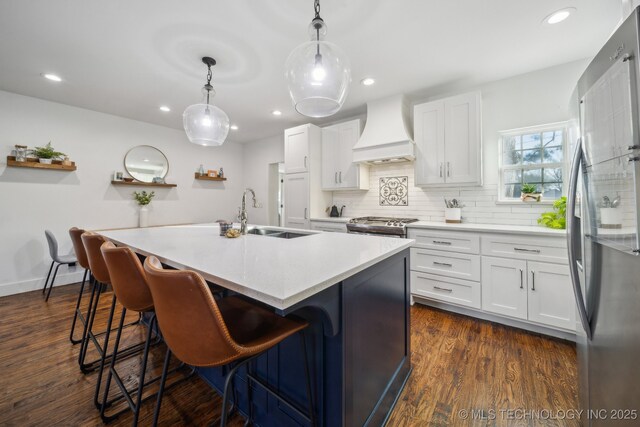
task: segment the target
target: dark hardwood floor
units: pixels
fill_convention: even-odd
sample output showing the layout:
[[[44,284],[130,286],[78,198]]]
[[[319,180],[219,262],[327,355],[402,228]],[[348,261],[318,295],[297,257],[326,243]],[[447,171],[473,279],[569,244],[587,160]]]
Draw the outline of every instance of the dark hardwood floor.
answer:
[[[500,410],[564,410],[577,408],[576,356],[573,344],[502,326],[417,305],[412,308],[412,349],[414,370],[388,424],[392,426],[532,426],[580,425],[575,421],[551,420],[508,419],[508,414],[501,416]],[[54,288],[50,301],[46,304],[38,291],[0,298],[0,426],[98,426],[103,424],[92,402],[97,374],[81,374],[77,362],[78,345],[72,346],[68,340],[71,317],[79,285]],[[220,399],[203,381],[195,377],[168,390],[162,405],[161,425],[207,425],[220,414]],[[133,357],[118,364],[119,369],[132,373],[124,376],[127,384],[134,386],[137,381],[139,358]],[[151,350],[149,375],[157,375],[161,368],[165,348],[161,345]],[[136,327],[129,329],[123,339],[123,346],[143,340],[143,333]],[[141,413],[140,426],[151,425],[154,402],[147,401]],[[496,411],[496,419],[472,419],[472,410]],[[107,291],[101,298],[99,319],[105,319],[111,296]],[[109,425],[130,425],[132,416],[128,412]],[[243,424],[241,417],[235,416],[230,424],[235,427]],[[468,411],[469,417],[466,421],[459,411]],[[89,360],[97,355],[91,352]]]

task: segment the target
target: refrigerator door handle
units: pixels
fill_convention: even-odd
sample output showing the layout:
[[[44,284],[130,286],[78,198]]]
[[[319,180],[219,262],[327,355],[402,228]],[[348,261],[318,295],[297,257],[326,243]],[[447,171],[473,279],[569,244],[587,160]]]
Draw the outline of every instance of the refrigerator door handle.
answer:
[[[575,221],[576,197],[578,176],[583,156],[581,141],[579,138],[573,158],[571,169],[567,199],[567,211],[566,213],[568,257],[571,277],[579,315],[588,340],[590,340],[592,336],[590,325],[579,280],[578,267],[578,261],[575,255],[575,249],[574,244],[579,242],[574,240],[580,238],[580,230],[575,230]]]

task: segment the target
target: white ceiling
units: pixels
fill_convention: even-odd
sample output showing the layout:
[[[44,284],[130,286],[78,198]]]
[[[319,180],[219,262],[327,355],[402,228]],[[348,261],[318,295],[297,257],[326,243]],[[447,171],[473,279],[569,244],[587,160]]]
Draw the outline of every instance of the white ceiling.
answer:
[[[313,15],[312,0],[183,0],[179,1],[137,0],[1,0],[0,5],[0,89],[180,129],[182,110],[199,100],[207,69],[199,60],[207,54],[219,60],[214,72],[215,101],[241,129],[230,134],[229,141],[245,142],[272,135],[292,125],[310,121],[296,113],[288,98],[283,65],[290,50],[307,39],[307,27]],[[485,82],[592,56],[606,40],[621,18],[621,0],[321,0],[322,16],[328,24],[328,39],[342,47],[351,60],[354,83],[339,118],[364,111],[364,104],[369,100],[397,93],[417,94],[427,88],[457,82]],[[552,26],[540,25],[543,18],[555,10],[570,6],[578,9],[566,22]],[[65,80],[57,85],[42,78],[40,73],[56,73]],[[377,83],[369,88],[358,84],[364,76],[375,76]],[[159,112],[159,105],[171,106],[171,113]],[[284,113],[276,118],[269,113],[276,108]]]

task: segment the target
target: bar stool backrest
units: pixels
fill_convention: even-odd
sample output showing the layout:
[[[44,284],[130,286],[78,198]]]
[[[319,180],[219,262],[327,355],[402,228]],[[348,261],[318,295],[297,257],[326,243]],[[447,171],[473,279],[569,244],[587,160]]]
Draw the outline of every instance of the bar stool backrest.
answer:
[[[101,245],[101,252],[109,272],[112,286],[118,301],[128,310],[139,312],[149,311],[153,309],[153,300],[147,283],[145,271],[139,259],[133,251],[127,247],[117,247],[111,242],[107,241]]]
[[[86,269],[90,269],[86,251],[82,242],[81,235],[86,231],[73,226],[69,231],[70,236],[77,259],[77,261],[81,267]]]
[[[91,271],[96,280],[104,284],[110,284],[111,282],[108,270],[99,247],[108,240],[101,235],[91,232],[86,232],[81,235],[83,244],[85,248],[90,268]]]
[[[154,303],[156,314],[165,342],[178,359],[192,366],[219,366],[242,357],[245,349],[236,343],[231,336],[212,294],[203,278],[195,272],[186,270],[164,270],[157,258],[151,256],[146,259],[144,266]]]

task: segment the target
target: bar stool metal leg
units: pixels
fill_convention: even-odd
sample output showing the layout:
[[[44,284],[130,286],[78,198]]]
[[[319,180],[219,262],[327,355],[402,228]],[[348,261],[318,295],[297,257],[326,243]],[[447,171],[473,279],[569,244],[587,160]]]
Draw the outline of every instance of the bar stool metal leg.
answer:
[[[156,406],[154,412],[154,414],[152,426],[155,427],[157,426],[164,390],[169,365],[171,356],[171,350],[167,347],[160,384],[160,387],[157,395]]]
[[[94,404],[99,410],[101,407],[99,400],[99,395],[101,384],[101,382],[107,357],[108,347],[110,337],[111,327],[115,310],[117,299],[114,293],[112,298],[112,302],[106,331],[104,345],[99,369],[96,384],[96,389],[94,395]],[[123,317],[126,312],[126,308],[123,308]]]
[[[82,298],[84,293],[84,289],[87,277],[89,270],[85,269],[81,286],[79,292],[76,305],[74,312],[74,317],[73,317],[71,329],[69,337],[70,342],[75,345],[83,341],[79,338],[78,340],[74,339],[74,332],[78,317],[79,317],[83,323],[86,323],[86,319],[83,316],[80,310],[80,306]]]

